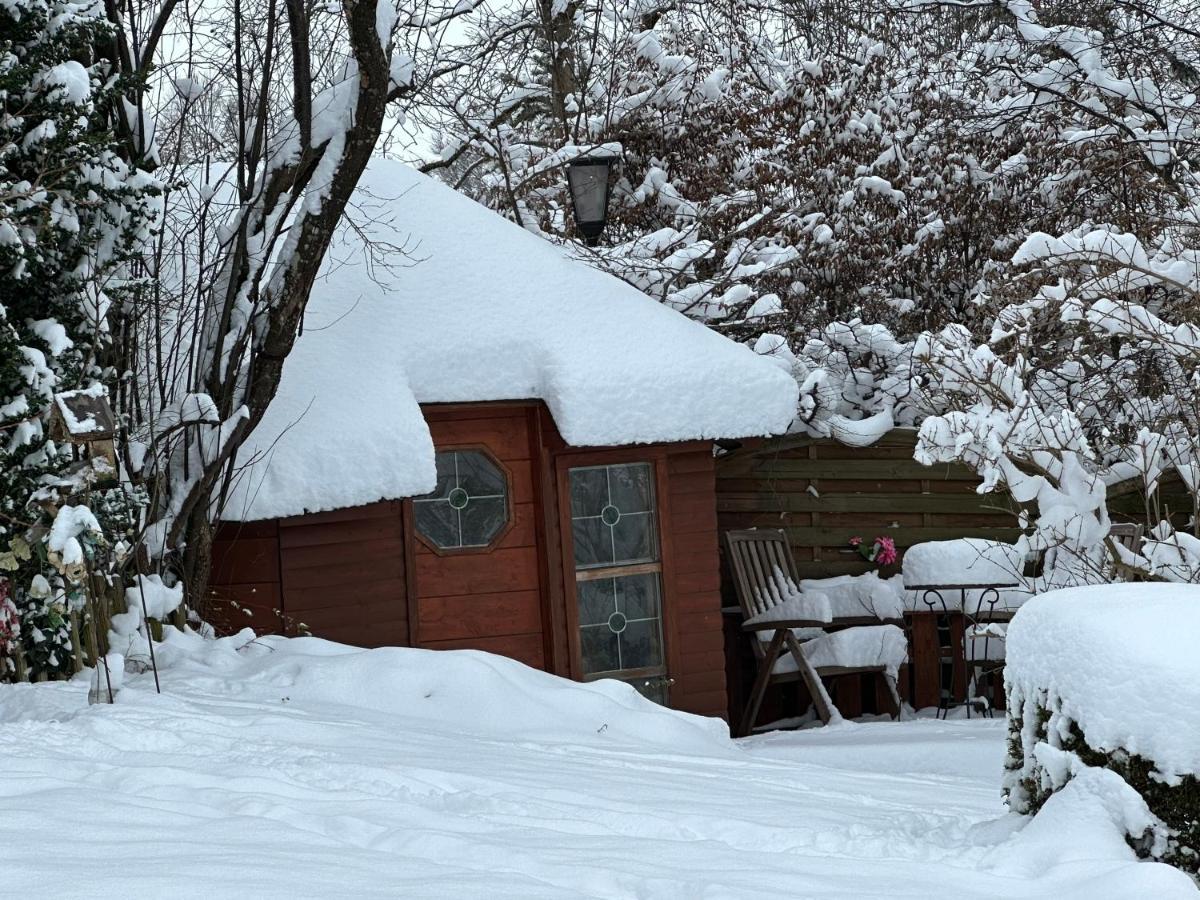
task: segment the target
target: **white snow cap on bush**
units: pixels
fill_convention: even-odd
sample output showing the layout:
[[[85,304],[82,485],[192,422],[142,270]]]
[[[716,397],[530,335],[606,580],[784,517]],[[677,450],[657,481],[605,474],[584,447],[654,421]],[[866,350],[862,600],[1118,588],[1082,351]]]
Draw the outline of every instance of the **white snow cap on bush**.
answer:
[[[563,437],[574,446],[603,446],[766,435],[785,431],[796,413],[798,386],[773,363],[659,303],[617,279],[588,267],[468,198],[396,161],[374,160],[362,178],[350,216],[375,245],[369,252],[349,227],[331,249],[307,308],[303,333],[286,362],[278,394],[238,458],[250,463],[226,507],[225,518],[252,520],[355,505],[424,493],[435,486],[433,446],[419,403],[544,399]]]
[[[1200,585],[1115,584],[1055,590],[1033,598],[1016,614],[1008,630],[1006,680],[1012,697],[1033,698],[1045,690],[1052,718],[1048,728],[1052,732],[1063,716],[1079,725],[1089,746],[1106,753],[1121,749],[1153,761],[1164,778],[1200,772],[1200,631]]]
[[[113,627],[118,633],[127,634],[139,627],[143,619],[143,603],[145,610],[145,617],[158,620],[163,620],[178,608],[183,601],[183,584],[172,586],[165,585],[160,575],[139,575],[133,584],[126,587],[124,594],[127,612],[112,617]]]

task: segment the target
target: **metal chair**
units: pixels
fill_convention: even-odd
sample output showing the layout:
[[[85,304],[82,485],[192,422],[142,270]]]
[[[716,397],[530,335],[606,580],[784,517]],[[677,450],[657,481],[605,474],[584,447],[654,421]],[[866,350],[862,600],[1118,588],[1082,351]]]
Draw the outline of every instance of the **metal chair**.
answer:
[[[940,681],[938,718],[946,718],[950,709],[965,705],[969,719],[973,707],[978,706],[982,715],[992,717],[996,690],[1004,669],[1004,661],[991,659],[992,642],[1001,643],[1005,640],[1007,623],[1012,617],[1012,611],[997,608],[1002,600],[1001,590],[1020,588],[1016,582],[1003,584],[931,585],[912,585],[909,589],[915,591],[931,613],[938,613],[944,622],[948,640],[940,645]],[[968,675],[966,696],[962,701],[954,698],[954,669],[961,659]],[[962,655],[955,646],[953,617],[959,611],[962,617]],[[952,610],[947,603],[946,592],[960,591],[960,610]],[[987,694],[979,695],[981,685],[986,686]],[[972,601],[968,599],[970,592],[979,592]]]

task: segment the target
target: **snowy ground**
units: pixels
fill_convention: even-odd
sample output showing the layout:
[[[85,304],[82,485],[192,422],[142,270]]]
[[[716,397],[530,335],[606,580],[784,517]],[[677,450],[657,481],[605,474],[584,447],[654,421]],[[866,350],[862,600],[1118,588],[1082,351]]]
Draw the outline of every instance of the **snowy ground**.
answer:
[[[115,707],[88,707],[83,684],[0,687],[0,879],[4,896],[105,897],[254,897],[723,898],[759,896],[869,898],[1171,898],[1197,895],[1188,878],[1163,866],[1135,862],[1097,805],[1069,796],[1030,825],[1004,814],[998,788],[1003,739],[1001,720],[854,724],[729,742],[711,722],[660,710],[623,687],[576,686],[484,654],[394,650],[355,652],[314,639],[197,652],[187,641],[164,653],[166,695],[156,698],[148,675],[128,680]]]

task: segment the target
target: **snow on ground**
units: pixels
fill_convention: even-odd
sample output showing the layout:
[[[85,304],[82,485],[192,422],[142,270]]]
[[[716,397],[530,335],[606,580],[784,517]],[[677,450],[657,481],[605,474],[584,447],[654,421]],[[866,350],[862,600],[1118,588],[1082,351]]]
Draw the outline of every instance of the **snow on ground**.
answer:
[[[574,685],[489,654],[394,649],[358,651],[314,639],[263,639],[237,652],[234,638],[196,654],[196,641],[176,636],[163,647],[165,695],[155,697],[150,676],[129,677],[114,707],[87,707],[85,683],[0,686],[0,801],[5,895],[74,897],[444,897],[533,898],[941,897],[1168,898],[1196,896],[1190,880],[1166,866],[1138,863],[1102,817],[1076,821],[1067,806],[1041,829],[1006,814],[998,798],[1004,727],[1001,720],[881,722],[769,735],[734,743],[711,721],[655,708],[623,684]]]

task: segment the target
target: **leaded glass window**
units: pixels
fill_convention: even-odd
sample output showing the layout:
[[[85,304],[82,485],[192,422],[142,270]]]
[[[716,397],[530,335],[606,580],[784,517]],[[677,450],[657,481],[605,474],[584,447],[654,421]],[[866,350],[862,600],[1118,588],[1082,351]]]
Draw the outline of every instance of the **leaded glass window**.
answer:
[[[574,468],[569,471],[572,537],[576,577],[580,655],[585,677],[613,677],[628,681],[645,695],[661,703],[667,699],[662,621],[661,572],[653,467],[648,462]]]
[[[437,485],[429,494],[413,499],[414,524],[418,533],[439,550],[453,550],[486,547],[497,537],[509,521],[508,481],[503,469],[486,453],[479,450],[449,450],[436,453]]]
[[[644,463],[572,469],[570,473],[572,524],[576,567],[581,569],[657,561],[659,557],[656,532],[652,466]]]

